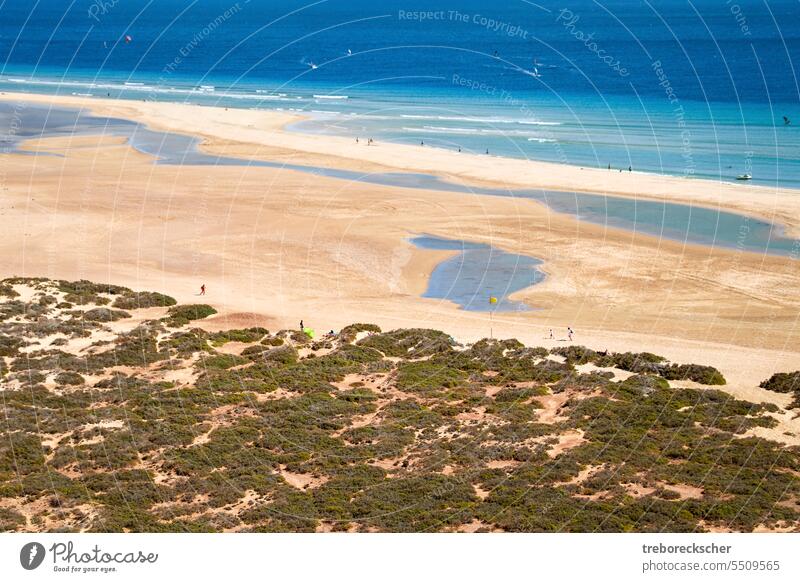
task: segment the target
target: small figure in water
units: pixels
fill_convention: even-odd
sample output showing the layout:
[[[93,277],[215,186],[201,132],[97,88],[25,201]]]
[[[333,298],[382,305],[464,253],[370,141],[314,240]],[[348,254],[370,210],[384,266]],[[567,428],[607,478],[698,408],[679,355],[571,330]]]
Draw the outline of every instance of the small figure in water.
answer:
[[[421,141],[421,146],[422,146],[426,145],[424,143],[424,141],[425,140]]]
[[[204,284],[202,284],[200,288],[200,294],[201,296],[206,294],[206,285]]]
[[[784,125],[789,125],[791,124],[791,120],[786,116],[783,116]]]
[[[486,155],[489,155],[489,150],[487,147],[486,151]]]
[[[608,170],[611,170],[611,165],[609,162],[608,166]]]

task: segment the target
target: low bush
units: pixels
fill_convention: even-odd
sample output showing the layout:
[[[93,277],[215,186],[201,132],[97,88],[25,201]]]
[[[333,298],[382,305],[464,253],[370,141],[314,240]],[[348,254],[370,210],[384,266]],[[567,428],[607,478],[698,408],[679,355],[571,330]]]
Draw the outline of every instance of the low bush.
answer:
[[[286,365],[296,363],[298,360],[298,352],[293,346],[283,346],[282,347],[278,347],[261,352],[261,360],[278,364],[282,364]]]
[[[774,374],[768,379],[761,382],[759,387],[772,391],[780,393],[795,393],[800,392],[800,371],[794,371],[796,372],[784,373],[778,373]]]
[[[403,363],[398,367],[397,386],[400,390],[421,395],[427,397],[432,397],[437,395],[442,391],[448,388],[453,388],[466,380],[466,374],[459,370],[428,361]]]
[[[111,322],[126,318],[131,318],[130,314],[124,311],[105,308],[94,308],[83,313],[83,318],[88,321],[107,322]]]
[[[218,332],[209,335],[209,340],[216,348],[229,342],[252,343],[259,341],[270,332],[267,329],[259,327],[250,327],[252,328],[230,330]]]
[[[82,375],[75,372],[62,372],[57,374],[55,378],[55,384],[62,386],[68,385],[73,386],[85,384],[85,380]]]
[[[370,336],[359,341],[357,345],[373,348],[388,356],[412,359],[450,352],[455,342],[450,336],[440,331],[427,329],[402,329]]]
[[[132,292],[132,291],[116,298],[112,306],[117,309],[130,310],[158,307],[169,307],[174,306],[178,303],[174,298],[157,292]]]
[[[358,323],[356,324],[352,324],[345,327],[340,331],[339,336],[344,342],[350,342],[354,341],[358,333],[366,332],[374,334],[379,334],[382,330],[378,325]]]
[[[725,385],[726,381],[723,375],[714,367],[691,364],[681,365],[673,364],[668,366],[662,366],[658,368],[658,374],[669,380],[689,380],[706,385]]]
[[[190,305],[183,305],[171,307],[167,313],[167,316],[161,320],[169,327],[181,327],[192,321],[206,318],[217,313],[216,309],[206,304],[192,304]]]
[[[566,361],[574,365],[581,365],[593,362],[598,358],[597,352],[583,346],[569,346],[565,347],[557,347],[550,350],[550,353],[564,357]]]

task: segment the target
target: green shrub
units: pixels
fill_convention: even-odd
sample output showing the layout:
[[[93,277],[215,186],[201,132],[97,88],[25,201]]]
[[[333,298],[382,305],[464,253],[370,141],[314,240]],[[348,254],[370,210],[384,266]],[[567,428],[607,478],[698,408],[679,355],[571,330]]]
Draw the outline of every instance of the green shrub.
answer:
[[[354,341],[358,333],[367,332],[377,334],[381,333],[381,329],[378,325],[359,323],[357,324],[352,324],[345,327],[340,331],[339,336],[344,342],[350,342]]]
[[[298,362],[298,352],[293,346],[284,346],[266,350],[267,351],[261,352],[261,360],[268,362],[272,362],[278,364],[290,364]]]
[[[657,373],[660,364],[666,360],[662,357],[648,352],[636,353],[625,352],[627,353],[619,353],[603,356],[598,355],[595,361],[599,367],[616,367],[628,371],[636,373]]]
[[[264,336],[270,334],[267,329],[259,327],[252,327],[252,328],[228,330],[215,333],[209,335],[209,341],[216,347],[221,346],[228,342],[252,343],[261,340]]]
[[[185,325],[192,321],[206,318],[218,312],[212,307],[205,304],[192,304],[190,305],[182,305],[171,307],[168,311],[166,317],[162,319],[168,327],[180,327]]]
[[[412,359],[450,352],[455,343],[449,335],[439,331],[427,329],[402,329],[366,337],[359,341],[358,345],[375,349],[387,356],[408,358]]]
[[[714,367],[691,364],[684,365],[672,364],[672,365],[660,367],[658,370],[659,375],[669,380],[691,380],[701,384],[710,385],[725,385],[726,381],[723,375]]]
[[[455,387],[466,380],[466,374],[462,371],[444,366],[428,361],[403,363],[398,367],[397,386],[401,391],[416,393],[425,396],[434,396],[446,389]]]
[[[158,307],[168,307],[176,305],[177,301],[172,297],[156,292],[132,292],[132,291],[116,298],[112,306],[117,309],[130,310]]]
[[[106,308],[95,308],[84,312],[83,317],[87,321],[110,322],[116,321],[120,319],[132,317],[126,311],[114,310]]]
[[[582,346],[570,345],[572,346],[561,347],[557,347],[550,350],[550,353],[564,357],[566,361],[576,365],[581,365],[593,362],[597,359],[598,355],[594,350]]]
[[[19,527],[23,526],[27,523],[23,515],[12,509],[6,508],[0,508],[0,532],[8,532],[13,531]]]
[[[104,305],[110,302],[108,298],[100,296],[103,294],[117,294],[129,291],[127,288],[117,286],[93,283],[85,280],[72,282],[64,281],[58,281],[58,290],[65,294],[64,300],[71,303],[76,304],[83,305],[91,303],[99,305]]]
[[[75,372],[60,372],[55,378],[55,383],[58,385],[69,385],[73,386],[85,384],[85,380],[82,375]]]
[[[24,346],[27,343],[20,338],[7,335],[0,334],[0,357],[7,356],[12,357],[16,355],[20,347]]]
[[[774,374],[768,379],[760,383],[760,387],[772,391],[780,393],[795,393],[800,392],[800,371],[794,371],[796,372],[784,373],[778,373]]]

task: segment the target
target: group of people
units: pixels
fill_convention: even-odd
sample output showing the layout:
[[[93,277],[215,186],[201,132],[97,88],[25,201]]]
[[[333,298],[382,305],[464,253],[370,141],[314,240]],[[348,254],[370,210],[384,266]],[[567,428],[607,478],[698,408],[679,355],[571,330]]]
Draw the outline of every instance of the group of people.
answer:
[[[374,141],[372,138],[368,138],[366,146],[367,145],[373,145]],[[355,137],[355,141],[357,144],[361,143],[359,137]],[[425,141],[421,139],[420,146],[425,146]],[[488,147],[485,151],[486,155],[490,153]],[[462,151],[461,147],[459,145],[458,150],[460,154]]]
[[[632,167],[630,164],[627,171],[632,172]],[[610,171],[612,168],[611,164],[609,163],[607,167]],[[619,172],[621,172],[624,170],[621,168],[620,167]]]

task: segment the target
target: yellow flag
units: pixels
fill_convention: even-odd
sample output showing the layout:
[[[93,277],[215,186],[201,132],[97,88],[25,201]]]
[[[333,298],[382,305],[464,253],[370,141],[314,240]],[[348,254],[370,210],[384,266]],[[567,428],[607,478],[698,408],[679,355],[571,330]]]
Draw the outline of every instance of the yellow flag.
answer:
[[[492,296],[490,296],[489,301],[490,304],[495,304],[499,301],[498,300],[496,297]]]

